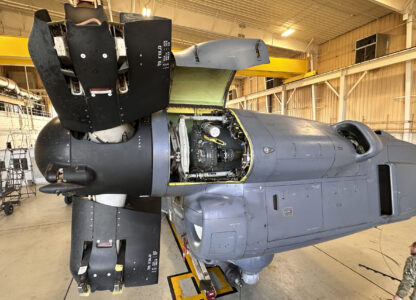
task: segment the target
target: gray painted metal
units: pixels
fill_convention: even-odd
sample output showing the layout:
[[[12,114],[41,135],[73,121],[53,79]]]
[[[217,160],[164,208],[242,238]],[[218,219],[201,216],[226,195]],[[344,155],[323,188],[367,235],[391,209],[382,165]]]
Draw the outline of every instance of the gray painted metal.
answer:
[[[366,153],[362,154],[356,154],[357,161],[362,161],[366,159],[370,158],[378,154],[382,149],[382,144],[380,140],[373,130],[372,130],[366,125],[362,123],[355,121],[343,121],[333,125],[333,129],[337,130],[351,126],[356,127],[363,135],[369,143],[370,149]]]
[[[216,69],[239,70],[245,69],[256,65],[267,64],[269,63],[269,58],[267,48],[265,44],[262,40],[254,39],[227,39],[223,40],[218,40],[201,43],[188,48],[182,51],[173,53],[177,66],[186,67],[212,68]]]
[[[152,191],[151,195],[159,197],[166,194],[166,191],[169,179],[170,159],[170,141],[168,129],[168,122],[167,115],[165,110],[162,110],[153,114],[152,115],[152,126],[153,158]]]
[[[257,257],[249,258],[242,259],[233,261],[231,262],[237,265],[246,272],[254,274],[260,272],[262,268],[266,267],[268,265],[272,262],[274,255],[272,254],[270,255],[266,255]]]
[[[416,176],[416,146],[399,140],[384,132],[376,134],[363,124],[352,121],[346,121],[332,126],[312,121],[271,114],[263,114],[250,111],[235,110],[240,120],[252,141],[254,158],[252,169],[245,183],[238,184],[205,184],[189,186],[170,186],[167,190],[167,196],[183,196],[183,208],[171,201],[170,208],[172,219],[180,234],[186,233],[191,251],[195,256],[204,261],[235,261],[252,257],[253,262],[262,256],[306,246],[339,237],[382,224],[400,221],[416,215],[416,186],[413,181]],[[393,215],[381,215],[378,165],[389,165],[391,174],[392,205]],[[338,133],[337,129],[345,125],[356,126],[370,143],[369,151],[359,155],[350,141]],[[202,237],[198,237],[195,225],[202,227]],[[265,147],[273,148],[274,151],[264,151]],[[244,271],[244,265],[239,267]]]

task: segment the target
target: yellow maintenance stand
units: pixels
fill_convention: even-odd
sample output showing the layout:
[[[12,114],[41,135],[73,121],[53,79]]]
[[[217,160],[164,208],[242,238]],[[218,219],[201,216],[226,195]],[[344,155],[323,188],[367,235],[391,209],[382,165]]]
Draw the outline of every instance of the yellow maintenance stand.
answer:
[[[184,273],[168,276],[168,281],[173,300],[211,300],[237,292],[237,290],[229,284],[223,272],[220,267],[216,266],[206,268],[204,264],[193,258],[186,245],[186,239],[179,236],[173,224],[167,215],[167,217],[169,224],[183,258],[188,271]],[[180,281],[190,279],[191,279],[194,285],[196,291],[196,295],[185,296],[181,286]],[[217,280],[213,280],[214,277]]]

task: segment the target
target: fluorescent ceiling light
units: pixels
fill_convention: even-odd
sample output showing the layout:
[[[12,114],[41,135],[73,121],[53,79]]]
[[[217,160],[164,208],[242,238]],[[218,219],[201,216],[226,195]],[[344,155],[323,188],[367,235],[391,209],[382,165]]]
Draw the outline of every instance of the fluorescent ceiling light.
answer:
[[[284,37],[291,35],[295,30],[293,29],[289,29],[287,30],[280,35]]]
[[[142,13],[143,16],[145,16],[149,17],[151,14],[151,9],[149,8],[143,8]]]

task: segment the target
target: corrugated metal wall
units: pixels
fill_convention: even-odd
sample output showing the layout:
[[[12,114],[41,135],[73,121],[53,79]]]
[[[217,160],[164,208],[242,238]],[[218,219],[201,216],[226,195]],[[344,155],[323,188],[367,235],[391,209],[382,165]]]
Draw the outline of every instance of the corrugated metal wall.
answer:
[[[286,110],[287,115],[301,118],[312,119],[312,104],[311,87],[305,87],[299,88],[295,90],[297,91],[289,90],[287,94],[288,99],[290,99],[288,104]]]
[[[370,71],[348,97],[346,119],[362,121],[374,129],[382,129],[394,133],[402,133],[404,125],[404,84],[405,64],[402,63]],[[317,70],[319,74],[351,65],[355,63],[355,41],[376,33],[388,34],[389,38],[388,54],[405,48],[405,23],[400,14],[393,13],[320,45]],[[325,83],[317,84],[317,120],[326,123],[333,123],[337,122],[338,98]],[[286,109],[287,115],[308,119],[312,119],[312,102],[311,87],[307,86],[296,90]],[[416,62],[413,63],[412,117],[416,114]],[[349,90],[362,74],[356,74],[348,77],[348,90]],[[243,95],[249,94],[248,77],[244,81]],[[339,91],[339,79],[329,81],[331,85]],[[265,112],[264,99],[259,99],[259,111]],[[256,91],[253,87],[255,81],[251,78],[251,93]],[[274,112],[280,112],[280,104],[275,103],[277,108]],[[416,133],[416,126],[412,122],[412,131]],[[264,78],[258,78],[258,83],[263,82]],[[414,30],[414,38],[416,41],[416,30]],[[260,83],[257,90],[262,90]],[[288,91],[289,98],[293,91]]]
[[[404,113],[404,84],[405,64],[402,63],[370,71],[348,98],[346,115],[348,119],[356,120],[364,122],[373,128],[383,129],[393,133],[403,133]],[[405,23],[400,14],[393,13],[343,35],[320,46],[318,62],[318,73],[322,73],[354,64],[355,58],[355,41],[376,33],[388,34],[389,38],[388,54],[405,49]],[[321,98],[318,105],[319,109],[317,114],[320,121],[332,123],[336,121],[337,109],[337,97],[328,87],[322,86],[319,96]],[[351,88],[362,74],[356,74],[348,77],[348,88]],[[333,80],[331,84],[338,90],[339,80]],[[416,63],[413,63],[413,70],[416,71]],[[412,91],[416,89],[415,84]],[[413,130],[416,128],[413,124]]]
[[[377,33],[389,35],[389,39],[388,54],[405,48],[405,23],[402,19],[402,15],[397,13],[393,13],[369,23],[361,27],[344,34],[319,46],[318,68],[317,69],[318,73],[322,73],[351,65],[355,63],[355,41]]]
[[[238,92],[238,97],[249,94],[254,93],[258,91],[264,90],[266,88],[265,83],[265,77],[240,77],[237,85],[230,88],[235,88],[239,87]],[[265,96],[260,98],[247,101],[246,105],[246,109],[255,111],[266,112],[266,100]],[[240,109],[244,108],[244,103],[229,106],[235,108],[240,108]]]

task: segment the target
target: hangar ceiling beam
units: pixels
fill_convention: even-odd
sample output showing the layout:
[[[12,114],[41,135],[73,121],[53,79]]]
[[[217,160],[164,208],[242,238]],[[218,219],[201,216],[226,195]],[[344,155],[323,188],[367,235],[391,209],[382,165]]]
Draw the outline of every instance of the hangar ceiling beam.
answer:
[[[192,29],[201,33],[212,33],[217,34],[226,38],[236,38],[241,37],[262,39],[267,45],[300,52],[310,51],[317,52],[318,45],[310,42],[289,37],[282,37],[280,33],[272,32],[249,26],[241,22],[234,20],[227,20],[211,15],[203,14],[180,8],[166,5],[154,1],[146,7],[151,8],[151,14],[154,15],[171,19],[174,26]],[[132,11],[136,13],[141,13],[141,9],[145,6],[140,6],[133,5],[136,1],[111,1],[105,1],[104,9],[107,9],[111,20],[121,12]],[[41,7],[19,3],[13,3],[8,0],[10,6],[32,12],[41,9]],[[51,16],[62,19],[65,15],[54,5],[48,9]]]
[[[374,3],[392,10],[401,13],[403,13],[407,7],[409,2],[408,0],[369,0],[369,1]]]
[[[269,46],[282,48],[301,52],[305,52],[308,46],[308,42],[303,41],[290,38],[283,38],[278,34],[243,25],[236,22],[228,21],[215,17],[189,11],[182,9],[169,7],[165,5],[156,5],[155,10],[155,14],[162,17],[171,18],[174,25],[190,28],[198,30],[236,38],[242,35],[246,38],[254,38],[261,39]]]
[[[236,38],[240,37],[262,39],[267,45],[301,52],[306,52],[309,41],[304,41],[286,37],[282,37],[280,33],[268,32],[258,28],[248,26],[240,22],[233,20],[227,20],[211,15],[196,12],[155,2],[148,6],[152,8],[152,15],[155,15],[171,19],[174,26],[189,28],[197,31],[216,34],[230,38]],[[131,4],[127,1],[112,1],[111,5],[114,13],[118,12],[131,10]],[[140,13],[143,7],[139,6],[135,12]],[[317,50],[317,45],[313,44],[307,49],[316,48]]]

